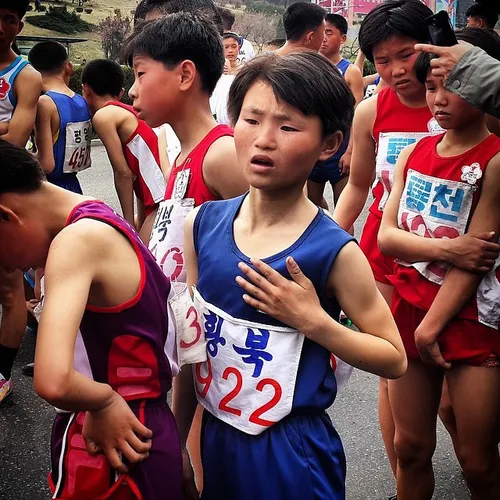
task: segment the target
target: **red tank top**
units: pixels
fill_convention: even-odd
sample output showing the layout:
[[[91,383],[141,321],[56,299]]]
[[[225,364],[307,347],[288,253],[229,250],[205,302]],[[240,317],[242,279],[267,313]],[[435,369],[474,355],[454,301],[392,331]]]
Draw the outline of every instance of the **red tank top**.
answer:
[[[130,137],[122,144],[123,152],[128,165],[134,177],[134,181],[133,185],[135,194],[144,204],[146,216],[150,214],[162,200],[165,189],[165,179],[160,167],[160,162],[158,142],[158,137],[152,128],[148,126],[146,122],[138,118],[136,113],[132,106],[116,101],[110,101],[105,106],[116,106],[131,112],[137,118],[138,122],[137,127]]]
[[[203,176],[203,164],[207,153],[211,146],[220,138],[226,136],[233,136],[233,130],[229,127],[225,125],[218,125],[211,130],[191,152],[183,163],[179,166],[175,161],[168,180],[164,200],[172,199],[177,175],[184,170],[190,170],[189,181],[184,197],[194,199],[194,205],[198,206],[207,201],[211,201],[219,199],[208,187],[205,182]]]
[[[486,169],[491,159],[500,152],[500,139],[491,134],[488,138],[473,148],[458,156],[448,157],[439,156],[436,148],[444,135],[425,138],[420,141],[408,159],[404,174],[405,184],[398,212],[398,224],[401,229],[428,238],[455,238],[466,233],[480,196],[482,183]],[[423,310],[429,310],[451,265],[441,262],[419,262],[411,264],[397,261],[393,275],[388,278],[406,301]],[[477,293],[460,313],[458,317],[473,320],[498,329],[500,314],[499,302],[500,296],[498,260],[495,268],[485,276],[478,289]]]
[[[373,127],[373,137],[377,145],[376,176],[372,191],[375,199],[369,211],[381,219],[382,212],[392,187],[393,174],[395,165],[401,151],[407,146],[419,140],[436,129],[441,130],[428,107],[416,108],[411,108],[403,104],[395,91],[388,87],[380,92],[377,97],[377,109],[375,121]]]

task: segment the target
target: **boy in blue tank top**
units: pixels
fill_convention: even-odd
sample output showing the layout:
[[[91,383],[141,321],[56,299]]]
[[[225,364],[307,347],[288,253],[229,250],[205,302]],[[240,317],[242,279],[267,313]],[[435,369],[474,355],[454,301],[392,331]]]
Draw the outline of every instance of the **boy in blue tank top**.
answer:
[[[325,411],[335,400],[339,378],[331,364],[332,354],[355,367],[390,378],[400,377],[407,367],[403,347],[388,307],[377,290],[368,263],[351,236],[308,199],[302,190],[317,159],[325,159],[335,154],[351,124],[355,102],[346,83],[327,59],[315,53],[297,53],[279,57],[272,55],[249,62],[236,77],[229,96],[229,112],[235,127],[235,140],[239,163],[250,186],[249,194],[234,199],[207,203],[189,215],[185,227],[185,254],[188,282],[193,288],[197,317],[191,326],[203,332],[207,342],[207,361],[194,367],[185,367],[177,377],[174,395],[177,421],[184,446],[197,400],[205,407],[202,435],[202,459],[205,475],[202,499],[248,500],[253,499],[293,500],[316,499],[340,500],[345,498],[345,457],[341,441]],[[361,331],[355,333],[337,322],[341,306]],[[189,463],[185,461],[185,479],[190,478]]]
[[[46,176],[48,181],[72,192],[82,194],[81,186],[77,178],[77,172],[91,167],[91,137],[92,133],[91,118],[87,103],[82,96],[73,92],[68,85],[73,70],[66,49],[59,42],[47,41],[34,45],[29,54],[29,60],[35,69],[42,74],[44,95],[39,98],[37,109],[37,116],[35,126],[35,136],[38,153],[38,159]]]

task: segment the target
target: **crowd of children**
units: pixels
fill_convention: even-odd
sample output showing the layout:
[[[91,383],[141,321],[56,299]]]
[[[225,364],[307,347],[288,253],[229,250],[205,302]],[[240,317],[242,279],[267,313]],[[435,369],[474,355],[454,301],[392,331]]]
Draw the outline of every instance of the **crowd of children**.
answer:
[[[283,17],[285,44],[255,59],[251,44],[233,31],[234,15],[209,0],[141,0],[135,15],[135,29],[123,47],[123,60],[133,68],[135,81],[128,94],[134,105],[123,104],[124,70],[108,59],[89,61],[83,69],[81,95],[68,88],[73,69],[65,47],[51,40],[33,46],[27,62],[11,48],[22,27],[29,0],[0,0],[0,304],[0,404],[12,391],[11,371],[27,324],[22,272],[30,272],[35,298],[27,303],[41,311],[34,362],[34,390],[58,410],[51,436],[49,487],[54,498],[70,499],[345,500],[346,460],[341,440],[326,412],[354,367],[379,376],[379,423],[400,500],[431,500],[434,490],[433,458],[438,414],[448,430],[473,500],[500,499],[499,425],[500,421],[500,153],[499,122],[446,88],[446,80],[432,71],[431,50],[426,20],[433,12],[420,0],[386,0],[366,15],[359,32],[360,51],[376,67],[377,91],[366,99],[362,71],[340,55],[348,30],[346,19],[307,1],[290,4]],[[109,157],[122,215],[83,192],[76,175],[91,166],[91,135],[99,136]],[[456,36],[500,61],[500,36],[491,29],[499,15],[480,6],[468,9],[469,25]],[[367,201],[372,183],[372,200],[359,247],[351,232]],[[335,207],[331,216],[323,194],[327,181],[333,186]],[[349,328],[340,321],[341,309],[357,328]],[[25,147],[34,132],[34,153]],[[166,396],[172,388],[172,410]]]

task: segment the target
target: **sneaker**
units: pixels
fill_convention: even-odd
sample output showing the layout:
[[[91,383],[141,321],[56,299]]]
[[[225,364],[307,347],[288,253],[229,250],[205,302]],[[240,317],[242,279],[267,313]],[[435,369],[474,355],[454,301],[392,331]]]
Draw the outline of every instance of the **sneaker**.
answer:
[[[5,398],[12,392],[13,388],[12,382],[11,379],[7,380],[0,373],[0,403],[2,403]]]
[[[32,377],[34,376],[34,363],[28,363],[24,368],[23,366],[22,372],[24,375]]]

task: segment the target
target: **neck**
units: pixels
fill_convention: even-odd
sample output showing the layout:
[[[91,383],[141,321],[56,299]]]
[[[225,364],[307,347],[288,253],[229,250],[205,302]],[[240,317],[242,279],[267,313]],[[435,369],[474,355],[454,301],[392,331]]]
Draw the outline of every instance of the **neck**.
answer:
[[[326,57],[334,64],[335,65],[336,65],[343,59],[339,51],[336,53]]]
[[[42,75],[43,87],[43,92],[52,91],[56,91],[72,95],[75,93],[68,87],[65,77],[61,75],[50,76]]]
[[[460,150],[466,151],[474,147],[486,139],[490,134],[486,124],[486,115],[479,121],[474,121],[467,124],[460,128],[448,130],[445,135],[442,142],[446,145],[459,145]]]
[[[5,51],[0,53],[0,65],[8,65],[12,63],[18,56],[17,55],[12,49],[13,48],[9,48],[9,49]]]
[[[181,143],[182,157],[190,153],[207,134],[211,130],[217,125],[210,109],[208,100],[205,95],[198,98],[194,97],[185,100],[184,105],[179,109],[174,118],[168,121]]]
[[[233,59],[235,60],[230,60],[230,65],[231,69],[236,69],[237,65],[238,67],[238,63],[237,59]]]
[[[300,41],[294,42],[288,40],[281,48],[275,51],[278,55],[284,55],[295,52],[300,52],[308,50]]]
[[[108,102],[113,101],[115,101],[120,100],[115,97],[111,95],[106,95],[100,96],[94,95],[92,101],[93,106],[95,109],[95,111],[97,111],[105,106]]]
[[[402,104],[408,107],[413,108],[419,108],[427,106],[426,95],[426,91],[423,86],[422,89],[415,93],[410,95],[404,96],[396,92],[398,97]]]
[[[292,188],[288,188],[281,191],[266,191],[254,188],[251,185],[248,198],[248,213],[250,226],[251,230],[273,226],[279,224],[286,224],[288,221],[293,222],[297,220],[300,215],[303,215],[307,207],[311,205],[304,193],[303,187],[299,186]]]

